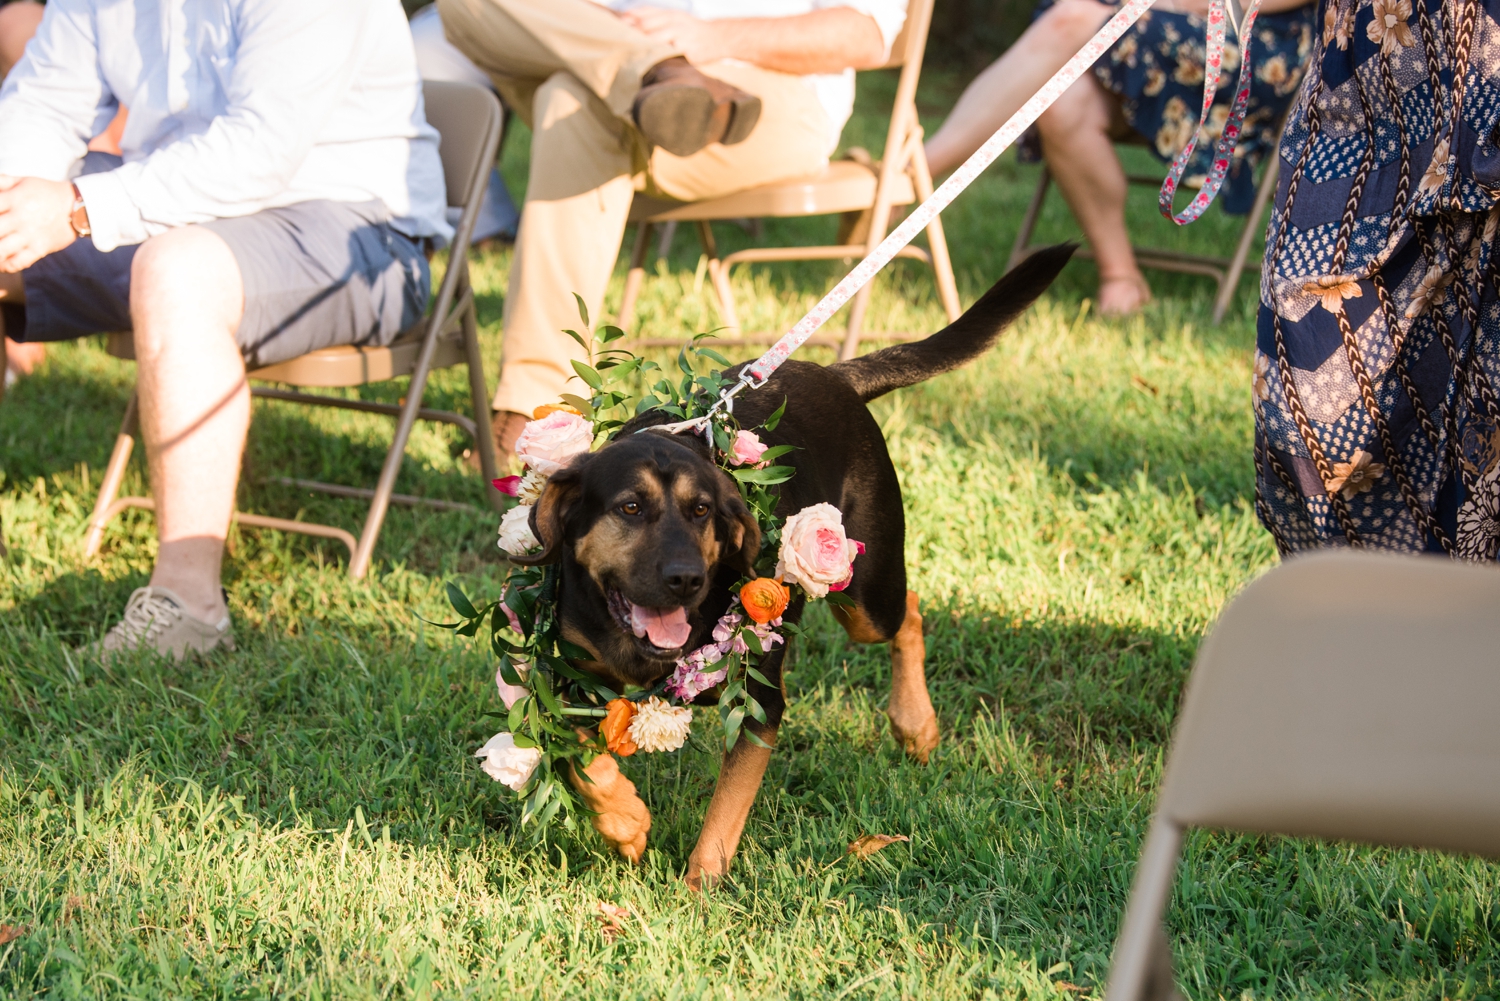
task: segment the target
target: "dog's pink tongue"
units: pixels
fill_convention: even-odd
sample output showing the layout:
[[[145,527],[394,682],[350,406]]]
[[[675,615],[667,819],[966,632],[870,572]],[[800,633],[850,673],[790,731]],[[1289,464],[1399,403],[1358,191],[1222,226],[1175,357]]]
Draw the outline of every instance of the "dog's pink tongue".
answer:
[[[691,631],[685,608],[657,609],[631,604],[631,616],[633,632],[638,636],[645,635],[654,646],[664,649],[678,648],[686,643]]]

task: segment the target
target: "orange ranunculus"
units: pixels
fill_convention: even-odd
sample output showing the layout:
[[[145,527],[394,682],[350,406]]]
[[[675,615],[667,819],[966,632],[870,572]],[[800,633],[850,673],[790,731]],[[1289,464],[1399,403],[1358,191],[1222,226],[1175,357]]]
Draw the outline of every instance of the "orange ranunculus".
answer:
[[[570,405],[563,403],[542,404],[533,410],[533,420],[540,420],[544,418],[549,414],[558,411],[562,411],[582,416],[582,412]]]
[[[633,755],[638,749],[628,732],[630,724],[638,709],[636,703],[626,699],[615,699],[606,704],[607,714],[599,729],[601,734],[605,737],[607,750],[622,757]]]
[[[787,587],[773,578],[761,577],[748,582],[740,589],[740,598],[748,616],[757,623],[764,624],[782,615],[790,602],[790,593]]]

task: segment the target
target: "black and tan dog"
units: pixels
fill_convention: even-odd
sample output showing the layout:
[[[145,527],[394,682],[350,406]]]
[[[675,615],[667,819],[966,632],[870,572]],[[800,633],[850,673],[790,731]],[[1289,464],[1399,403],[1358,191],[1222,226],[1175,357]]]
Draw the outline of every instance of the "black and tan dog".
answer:
[[[650,410],[633,420],[605,448],[579,457],[550,480],[532,512],[532,528],[544,550],[520,562],[537,565],[560,561],[560,617],[564,637],[594,655],[587,668],[619,685],[653,686],[672,671],[678,658],[703,644],[731,601],[730,585],[747,573],[760,550],[760,531],[731,480],[714,465],[701,436],[638,432],[675,419]],[[734,413],[744,427],[757,427],[786,400],[785,415],[764,443],[796,446],[781,460],[795,467],[795,476],[780,488],[780,518],[824,501],[840,509],[848,536],[866,544],[845,594],[854,604],[832,610],[855,643],[891,643],[892,688],[887,711],[894,734],[909,755],[924,763],[939,741],[938,723],[926,688],[922,623],[916,593],[906,590],[903,502],[896,473],[867,402],[891,390],[917,383],[974,359],[1049,285],[1072,254],[1071,244],[1039,251],[1005,276],[956,322],[921,342],[895,346],[826,367],[791,360],[761,389],[740,394]],[[687,875],[694,886],[726,872],[772,752],[742,739],[726,757]],[[645,847],[651,815],[611,756],[601,755],[574,784],[594,814],[593,825],[624,856],[637,861]],[[765,709],[766,724],[745,723],[766,745],[772,745],[786,704],[780,679],[785,647],[770,652],[758,666],[772,687],[751,683],[751,693]],[[799,599],[784,616],[795,623],[804,611]]]

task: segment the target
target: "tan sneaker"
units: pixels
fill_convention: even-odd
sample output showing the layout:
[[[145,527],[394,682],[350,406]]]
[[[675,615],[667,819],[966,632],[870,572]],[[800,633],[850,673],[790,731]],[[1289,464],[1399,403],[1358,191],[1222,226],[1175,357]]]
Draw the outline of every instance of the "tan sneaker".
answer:
[[[220,647],[235,650],[230,618],[227,614],[216,624],[204,622],[183,611],[184,602],[169,589],[149,586],[135,590],[127,604],[123,617],[101,640],[89,646],[88,650],[105,660],[117,653],[148,647],[180,661],[188,650],[205,653]]]

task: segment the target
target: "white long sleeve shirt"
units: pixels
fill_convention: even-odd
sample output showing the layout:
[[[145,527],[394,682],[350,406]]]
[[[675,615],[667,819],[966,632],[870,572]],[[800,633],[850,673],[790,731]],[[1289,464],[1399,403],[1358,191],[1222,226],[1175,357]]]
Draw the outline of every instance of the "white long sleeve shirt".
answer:
[[[437,133],[426,123],[412,43],[399,0],[49,0],[40,28],[0,90],[0,174],[64,180],[74,173],[90,138],[104,129],[122,103],[130,110],[121,145],[126,163],[116,170],[77,177],[98,250],[133,244],[174,227],[318,199],[384,202],[394,227],[408,236],[449,238]]]

